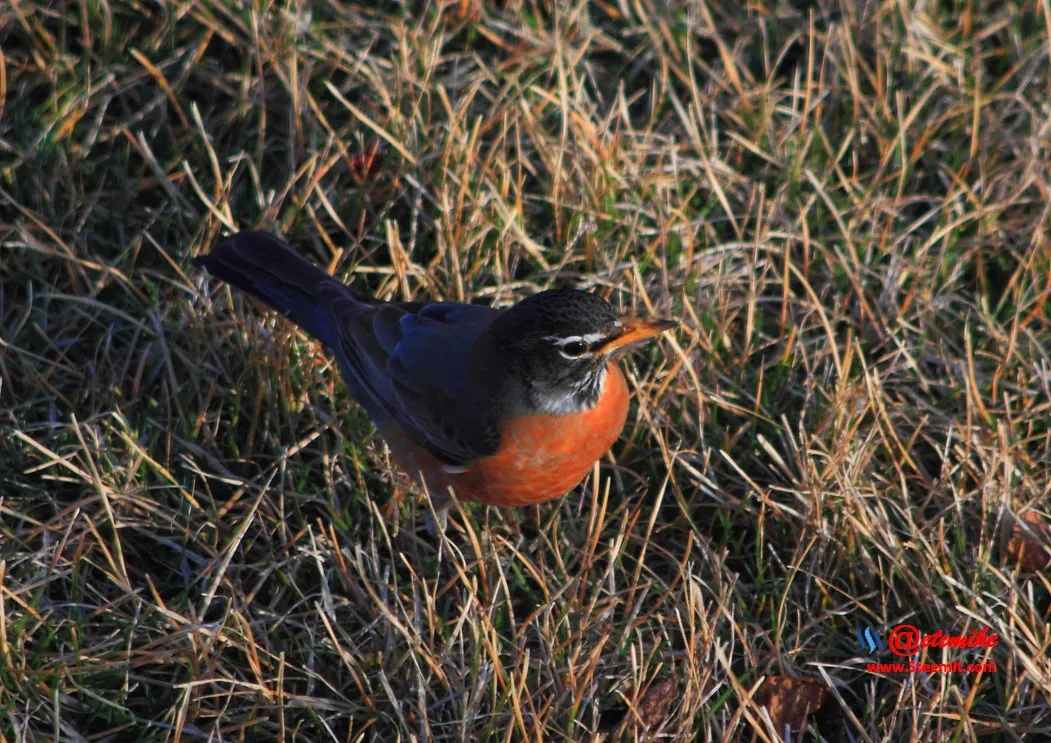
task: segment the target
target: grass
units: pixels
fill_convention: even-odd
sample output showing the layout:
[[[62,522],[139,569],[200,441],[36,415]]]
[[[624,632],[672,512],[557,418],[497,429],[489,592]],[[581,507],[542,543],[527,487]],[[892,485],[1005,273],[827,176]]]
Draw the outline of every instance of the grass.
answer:
[[[877,741],[1051,740],[1051,584],[1039,538],[1049,530],[1051,477],[1051,230],[1051,9],[1046,2],[867,3],[455,2],[140,5],[118,0],[57,4],[20,0],[0,8],[0,732],[3,740],[778,740]],[[611,457],[565,500],[516,512],[464,506],[443,541],[426,536],[423,510],[321,349],[279,319],[189,268],[188,262],[234,229],[271,229],[348,282],[386,298],[429,297],[503,304],[555,283],[595,289],[619,307],[679,316],[683,330],[626,363],[636,403]],[[885,674],[865,665],[898,658],[859,647],[858,630],[902,624],[963,635],[987,626],[1001,641],[989,650],[925,649],[917,661],[996,663],[984,674]]]

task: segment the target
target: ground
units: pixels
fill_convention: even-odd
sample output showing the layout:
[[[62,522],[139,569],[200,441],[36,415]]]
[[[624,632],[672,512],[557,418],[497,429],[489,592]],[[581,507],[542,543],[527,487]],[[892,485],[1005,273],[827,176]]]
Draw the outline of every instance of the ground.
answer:
[[[1051,8],[1047,2],[661,2],[657,0],[247,3],[16,0],[0,8],[0,732],[4,740],[777,740],[880,741],[1046,740],[1051,734],[1051,585],[1047,569],[1051,448]],[[621,309],[679,317],[682,329],[631,357],[624,366],[635,399],[623,435],[587,482],[558,502],[513,512],[469,505],[454,510],[444,540],[427,535],[424,501],[402,480],[323,349],[279,318],[188,265],[226,235],[246,227],[270,230],[352,285],[385,298],[435,298],[506,305],[545,286],[596,290]],[[899,623],[933,634],[998,636],[991,648],[930,647],[901,658],[887,648]],[[996,664],[982,671],[893,673],[866,664],[899,661]]]

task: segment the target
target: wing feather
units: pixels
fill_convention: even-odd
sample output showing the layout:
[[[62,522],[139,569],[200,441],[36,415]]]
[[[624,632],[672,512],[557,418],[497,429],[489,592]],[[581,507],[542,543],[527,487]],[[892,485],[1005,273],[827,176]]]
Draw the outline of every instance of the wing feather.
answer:
[[[486,307],[450,304],[362,305],[350,297],[331,295],[323,298],[337,329],[335,351],[348,384],[375,419],[379,415],[392,418],[415,444],[423,447],[446,465],[457,468],[495,452],[500,442],[495,411],[483,398],[485,393],[472,383],[467,365],[470,347],[500,312]]]

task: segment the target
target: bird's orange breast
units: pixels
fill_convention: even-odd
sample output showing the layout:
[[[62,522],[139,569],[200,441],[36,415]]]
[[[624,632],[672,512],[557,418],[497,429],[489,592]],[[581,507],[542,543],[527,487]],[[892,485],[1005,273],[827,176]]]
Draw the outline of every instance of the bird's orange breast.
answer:
[[[429,452],[408,442],[401,436],[384,433],[396,461],[412,475],[422,472],[427,488],[434,493],[444,493],[450,486],[460,500],[503,506],[522,506],[544,502],[564,495],[581,481],[597,461],[618,438],[626,420],[629,398],[626,381],[618,365],[610,362],[602,394],[597,404],[589,410],[560,416],[543,414],[510,419],[501,425],[501,445],[497,453],[470,463],[464,472],[448,472]]]

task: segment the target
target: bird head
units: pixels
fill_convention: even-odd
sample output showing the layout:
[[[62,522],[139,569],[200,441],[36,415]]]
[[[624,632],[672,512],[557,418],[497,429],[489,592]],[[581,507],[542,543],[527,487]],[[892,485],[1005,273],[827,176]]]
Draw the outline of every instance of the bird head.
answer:
[[[540,412],[563,414],[587,409],[598,403],[609,362],[631,349],[678,325],[675,321],[618,315],[609,303],[597,295],[573,289],[553,289],[533,295],[505,311],[486,332],[492,348],[503,355],[504,365],[514,370],[526,393],[528,406]]]

